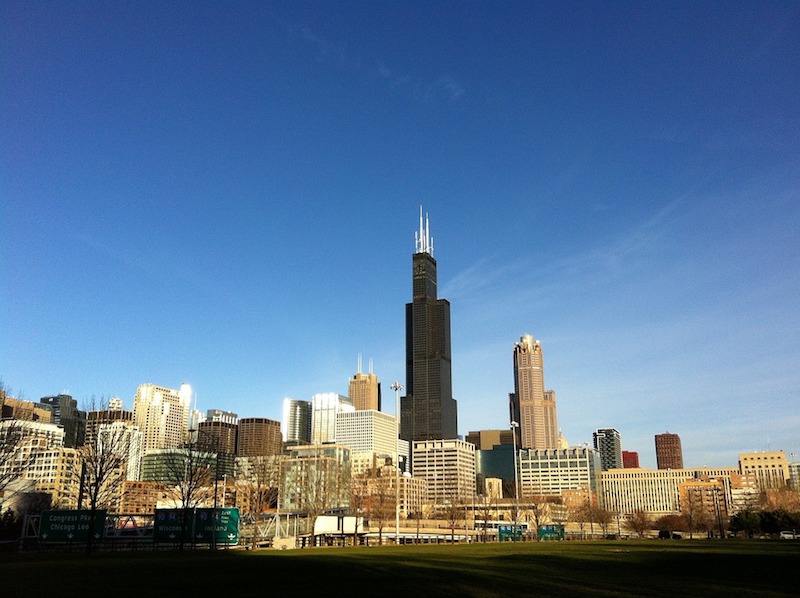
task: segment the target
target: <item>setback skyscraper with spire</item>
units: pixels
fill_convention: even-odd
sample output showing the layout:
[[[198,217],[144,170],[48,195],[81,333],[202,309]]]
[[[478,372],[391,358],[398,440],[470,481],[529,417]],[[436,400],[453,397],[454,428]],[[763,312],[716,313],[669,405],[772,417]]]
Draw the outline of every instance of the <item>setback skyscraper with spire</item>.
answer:
[[[456,401],[452,396],[450,320],[450,305],[447,300],[437,298],[437,263],[433,256],[433,239],[430,234],[428,218],[420,207],[419,230],[415,235],[416,250],[412,258],[412,302],[406,305],[406,396],[402,397],[400,403],[401,425],[400,438],[410,441],[446,439],[457,439],[457,410]]]

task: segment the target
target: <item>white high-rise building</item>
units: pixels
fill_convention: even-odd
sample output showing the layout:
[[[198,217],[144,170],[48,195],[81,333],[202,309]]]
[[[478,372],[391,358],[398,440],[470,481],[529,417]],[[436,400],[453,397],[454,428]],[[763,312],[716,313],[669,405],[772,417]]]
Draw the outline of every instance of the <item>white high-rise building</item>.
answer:
[[[384,465],[388,457],[394,465],[407,463],[408,455],[408,441],[398,439],[398,428],[395,416],[374,410],[341,411],[336,417],[335,430],[336,444],[347,446],[351,448],[351,462],[361,468],[365,465],[370,468],[372,462],[378,463],[382,458]]]
[[[331,392],[326,393],[318,393],[312,396],[311,405],[311,444],[317,444],[332,443],[336,441],[336,417],[341,412],[353,412],[355,408],[350,397]]]
[[[143,448],[145,452],[152,449],[180,448],[188,441],[189,419],[191,410],[192,390],[190,384],[182,384],[179,390],[170,389],[152,384],[143,384],[138,387],[134,400],[134,422],[143,434]]]
[[[136,481],[140,479],[140,469],[141,465],[143,433],[130,422],[120,421],[113,422],[100,424],[97,433],[97,443],[98,449],[103,450],[107,449],[124,451],[127,459],[124,475],[124,480]]]
[[[599,475],[602,470],[600,452],[584,445],[565,449],[524,449],[519,451],[518,457],[520,496],[549,496],[560,495],[567,490],[578,490],[583,489],[590,492],[597,492],[599,484]]]
[[[282,437],[284,442],[291,445],[303,445],[311,443],[311,402],[287,397],[283,401],[283,408],[281,424]]]
[[[428,500],[437,505],[451,504],[455,501],[470,501],[476,490],[476,478],[475,445],[459,439],[443,439],[413,442],[412,473],[414,477],[424,479],[428,486]]]

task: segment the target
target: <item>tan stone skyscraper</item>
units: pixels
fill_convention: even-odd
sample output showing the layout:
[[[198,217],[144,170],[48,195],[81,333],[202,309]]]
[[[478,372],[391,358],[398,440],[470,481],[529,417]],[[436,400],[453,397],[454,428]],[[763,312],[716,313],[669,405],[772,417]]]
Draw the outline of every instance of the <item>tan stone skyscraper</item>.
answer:
[[[192,390],[190,384],[182,384],[179,390],[171,389],[151,384],[143,384],[138,387],[134,400],[133,417],[134,424],[142,431],[144,441],[143,446],[144,450],[174,448],[181,447],[188,441],[189,418],[191,406]]]
[[[558,428],[557,424],[555,392],[551,390],[545,391],[543,371],[543,363],[541,343],[530,335],[523,335],[518,343],[515,343],[513,356],[514,364],[514,379],[515,391],[511,396],[511,419],[519,424],[520,438],[520,448],[543,449],[558,448]]]
[[[372,371],[371,360],[369,374],[362,373],[361,358],[359,354],[358,367],[358,372],[350,379],[349,384],[348,396],[351,399],[356,410],[365,410],[369,409],[379,411],[381,407],[381,387],[377,377]]]

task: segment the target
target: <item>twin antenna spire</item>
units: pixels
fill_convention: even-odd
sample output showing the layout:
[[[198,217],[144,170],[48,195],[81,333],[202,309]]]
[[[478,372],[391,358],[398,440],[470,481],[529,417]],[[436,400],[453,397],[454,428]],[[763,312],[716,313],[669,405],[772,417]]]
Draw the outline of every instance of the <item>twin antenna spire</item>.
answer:
[[[362,373],[362,355],[360,352],[358,355],[358,368],[357,373],[360,374]],[[368,373],[373,375],[373,361],[371,357],[369,360],[369,369]]]
[[[427,253],[433,258],[433,238],[430,234],[428,215],[426,212],[423,222],[423,209],[420,205],[419,226],[419,231],[415,233],[415,237],[416,253]]]

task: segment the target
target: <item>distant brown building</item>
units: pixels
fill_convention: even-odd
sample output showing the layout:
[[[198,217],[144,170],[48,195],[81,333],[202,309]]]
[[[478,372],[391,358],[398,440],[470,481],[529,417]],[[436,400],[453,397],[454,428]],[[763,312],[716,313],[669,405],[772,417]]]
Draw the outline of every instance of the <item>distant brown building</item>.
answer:
[[[657,466],[658,469],[683,469],[682,451],[680,437],[676,434],[667,432],[655,435],[655,443]]]
[[[103,424],[109,424],[118,421],[133,423],[133,412],[129,410],[117,409],[106,409],[102,410],[89,411],[87,415],[86,430],[84,440],[84,445],[93,447],[96,441],[99,428]]]
[[[640,468],[639,457],[638,452],[630,451],[623,451],[622,452],[623,468]]]
[[[4,393],[2,402],[0,405],[0,419],[13,419],[27,421],[34,421],[42,423],[53,423],[53,418],[52,409],[49,405],[8,397]]]
[[[168,494],[163,484],[155,482],[139,481],[126,481],[122,482],[121,500],[119,507],[119,512],[123,514],[152,514],[159,505],[167,500]]]
[[[199,423],[196,443],[198,449],[233,455],[236,451],[236,445],[237,425],[221,421],[204,421]]]
[[[279,421],[263,418],[253,417],[251,418],[240,418],[239,423],[239,429],[236,454],[240,457],[274,456],[282,454],[282,435]]]
[[[475,445],[476,450],[490,450],[497,445],[514,445],[513,430],[509,429],[507,430],[488,430],[470,431],[465,438],[466,441]]]

